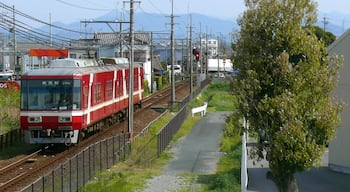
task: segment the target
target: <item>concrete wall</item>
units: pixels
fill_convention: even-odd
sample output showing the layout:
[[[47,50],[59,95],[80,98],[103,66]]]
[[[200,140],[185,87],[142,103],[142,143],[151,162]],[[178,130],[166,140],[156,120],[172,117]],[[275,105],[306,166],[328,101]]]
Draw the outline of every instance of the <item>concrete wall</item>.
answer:
[[[347,31],[340,37],[328,48],[329,52],[329,55],[343,55],[344,59],[344,63],[340,73],[339,81],[334,94],[336,98],[341,100],[345,103],[344,110],[341,117],[342,118],[341,127],[337,129],[335,138],[330,142],[329,149],[329,167],[334,170],[347,173],[350,173],[350,153],[349,149],[350,145],[350,31]]]

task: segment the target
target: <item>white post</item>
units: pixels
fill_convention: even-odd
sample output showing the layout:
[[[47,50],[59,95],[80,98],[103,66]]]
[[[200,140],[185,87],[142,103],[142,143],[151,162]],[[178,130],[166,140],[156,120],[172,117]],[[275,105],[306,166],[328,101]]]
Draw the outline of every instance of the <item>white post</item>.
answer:
[[[247,122],[244,116],[242,118],[242,125],[244,129],[243,131],[242,140],[242,156],[241,163],[242,161],[241,170],[241,190],[242,192],[246,192],[248,183],[247,163],[247,146],[246,148],[247,139],[246,134]]]

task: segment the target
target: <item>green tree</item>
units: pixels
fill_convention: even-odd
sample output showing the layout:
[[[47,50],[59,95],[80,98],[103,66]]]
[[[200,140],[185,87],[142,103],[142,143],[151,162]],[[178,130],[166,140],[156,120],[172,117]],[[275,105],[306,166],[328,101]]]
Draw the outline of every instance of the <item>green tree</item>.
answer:
[[[336,36],[333,33],[325,31],[319,27],[317,26],[313,26],[309,29],[313,30],[314,33],[318,39],[324,42],[325,46],[328,46],[336,40]]]
[[[233,46],[235,54],[233,61],[234,68],[239,69],[240,73],[233,82],[233,91],[237,98],[239,109],[249,122],[249,131],[258,137],[259,141],[253,153],[257,159],[266,158],[269,163],[270,171],[268,175],[276,184],[279,191],[297,191],[297,184],[293,174],[309,169],[317,163],[324,152],[329,140],[333,137],[336,127],[340,121],[340,114],[342,110],[342,105],[332,97],[331,93],[334,89],[342,59],[337,57],[327,57],[327,51],[324,45],[309,28],[314,25],[317,18],[316,8],[317,4],[310,0],[245,0],[246,10],[238,21],[240,28],[239,36]]]

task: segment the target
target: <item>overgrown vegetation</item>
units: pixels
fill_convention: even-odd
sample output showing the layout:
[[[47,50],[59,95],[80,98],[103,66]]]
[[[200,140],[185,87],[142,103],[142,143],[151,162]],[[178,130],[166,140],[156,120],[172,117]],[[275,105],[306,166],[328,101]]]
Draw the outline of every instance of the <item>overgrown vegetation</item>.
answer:
[[[112,191],[125,192],[141,190],[145,186],[147,179],[160,174],[164,165],[171,159],[171,154],[167,151],[160,156],[160,158],[156,158],[157,149],[155,136],[158,131],[172,119],[173,115],[168,113],[150,126],[148,134],[144,137],[137,138],[133,143],[133,152],[126,161],[118,164],[109,170],[101,173],[96,176],[95,180],[91,181],[78,191]],[[220,160],[218,167],[218,173],[211,175],[188,175],[184,176],[191,182],[198,182],[202,186],[199,191],[240,191],[240,172],[241,144],[239,126],[235,128],[235,118],[229,117],[226,122],[227,126],[221,145],[221,150],[227,154]],[[233,101],[233,97],[229,92],[229,85],[226,83],[210,84],[201,94],[190,103],[190,106],[201,106],[204,102],[208,102],[209,111],[230,111],[234,110]],[[182,126],[173,138],[172,142],[176,142],[180,138],[189,133],[201,117],[199,114],[192,118],[190,113]]]
[[[19,128],[20,124],[19,118],[20,100],[20,91],[15,88],[11,89],[1,89],[0,92],[0,134],[6,133],[7,132],[13,129],[15,129]]]
[[[150,91],[151,93],[150,88],[151,87],[148,81],[149,80],[144,80],[144,95],[146,96],[150,95]]]

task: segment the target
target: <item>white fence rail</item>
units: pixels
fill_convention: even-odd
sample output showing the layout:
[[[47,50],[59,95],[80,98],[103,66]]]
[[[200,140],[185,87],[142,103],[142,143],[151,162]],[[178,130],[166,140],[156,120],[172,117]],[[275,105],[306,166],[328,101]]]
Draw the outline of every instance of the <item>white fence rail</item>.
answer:
[[[204,102],[204,105],[199,107],[194,108],[193,107],[191,111],[192,113],[192,117],[194,117],[194,114],[198,113],[202,113],[201,114],[203,117],[206,113],[207,106],[207,102]]]

